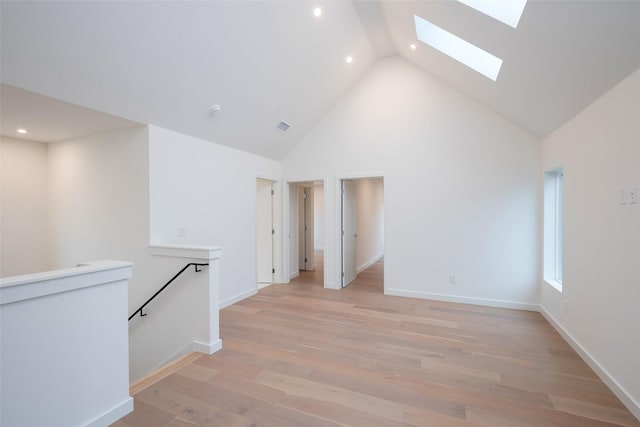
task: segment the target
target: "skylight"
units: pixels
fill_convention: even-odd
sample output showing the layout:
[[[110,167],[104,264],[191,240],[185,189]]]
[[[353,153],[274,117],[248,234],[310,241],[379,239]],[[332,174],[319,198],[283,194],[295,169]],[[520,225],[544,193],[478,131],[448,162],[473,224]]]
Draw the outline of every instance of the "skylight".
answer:
[[[502,64],[502,59],[499,58],[472,44],[445,30],[418,16],[414,15],[417,38],[421,41],[427,44],[458,61],[478,72],[495,81],[496,80]]]
[[[457,0],[460,2],[474,9],[506,24],[516,29],[526,4],[527,0]]]

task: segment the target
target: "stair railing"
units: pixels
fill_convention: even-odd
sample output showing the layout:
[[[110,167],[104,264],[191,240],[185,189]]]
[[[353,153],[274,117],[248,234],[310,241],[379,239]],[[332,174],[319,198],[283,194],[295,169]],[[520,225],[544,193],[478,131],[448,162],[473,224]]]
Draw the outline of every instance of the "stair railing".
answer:
[[[208,266],[208,263],[188,263],[163,286],[152,296],[133,313],[128,319],[130,322],[139,312],[141,317],[148,315],[143,312],[144,307],[148,304],[154,299],[178,277],[191,266],[195,266],[195,272],[199,272],[202,270],[198,267]]]

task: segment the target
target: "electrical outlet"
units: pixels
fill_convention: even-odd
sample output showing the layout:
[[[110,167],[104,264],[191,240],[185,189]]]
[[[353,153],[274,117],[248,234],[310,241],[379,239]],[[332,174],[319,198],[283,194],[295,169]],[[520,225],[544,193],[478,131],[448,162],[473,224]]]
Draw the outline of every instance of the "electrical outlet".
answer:
[[[187,227],[185,226],[180,226],[179,228],[178,226],[177,235],[179,237],[183,237],[187,236]]]
[[[449,284],[456,284],[456,275],[454,274],[450,274],[448,280]]]
[[[620,190],[620,205],[625,205],[627,204],[628,196],[628,192],[626,188],[624,188]]]
[[[637,204],[639,200],[639,190],[638,186],[633,186],[629,188],[628,195],[628,199],[630,204]]]

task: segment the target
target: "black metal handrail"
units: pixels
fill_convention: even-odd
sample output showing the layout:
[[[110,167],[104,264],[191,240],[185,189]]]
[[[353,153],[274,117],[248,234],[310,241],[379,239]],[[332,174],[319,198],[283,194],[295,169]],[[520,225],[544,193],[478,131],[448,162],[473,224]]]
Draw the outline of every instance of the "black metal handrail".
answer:
[[[143,308],[155,298],[166,288],[178,277],[186,270],[191,266],[195,266],[195,272],[199,272],[202,270],[197,267],[208,266],[208,263],[188,263],[175,275],[151,297],[134,312],[128,319],[129,321],[139,313],[141,317],[146,316],[146,313],[143,313]]]

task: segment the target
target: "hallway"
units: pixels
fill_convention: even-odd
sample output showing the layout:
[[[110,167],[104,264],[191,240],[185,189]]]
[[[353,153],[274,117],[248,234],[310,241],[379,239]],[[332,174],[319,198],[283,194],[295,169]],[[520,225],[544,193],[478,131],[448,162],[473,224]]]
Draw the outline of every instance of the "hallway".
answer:
[[[353,289],[357,288],[357,290],[383,294],[384,290],[384,258],[382,258],[368,268],[357,274],[357,279],[344,289]],[[315,260],[315,270],[311,271],[300,270],[299,276],[291,280],[289,284],[295,286],[302,285],[323,287],[324,277],[324,252],[321,250],[316,250],[314,254]]]

